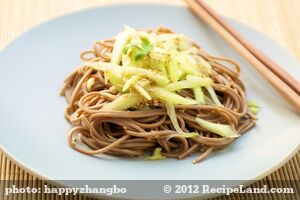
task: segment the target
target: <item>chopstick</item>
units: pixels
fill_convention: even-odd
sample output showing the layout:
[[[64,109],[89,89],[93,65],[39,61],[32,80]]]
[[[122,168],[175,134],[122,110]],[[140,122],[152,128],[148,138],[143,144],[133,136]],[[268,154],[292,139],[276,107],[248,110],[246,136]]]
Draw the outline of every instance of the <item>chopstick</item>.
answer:
[[[262,52],[253,46],[234,29],[230,26],[220,17],[203,1],[201,0],[197,0],[197,1],[202,7],[204,9],[221,25],[244,46],[259,60],[269,69],[281,79],[299,95],[300,95],[300,83],[276,63],[268,57]]]
[[[221,36],[254,67],[255,67],[258,72],[277,90],[281,96],[289,102],[291,106],[293,106],[296,111],[300,112],[300,86],[299,82],[292,77],[277,64],[265,55],[260,51],[255,48],[245,39],[231,27],[225,22],[212,10],[208,6],[204,4],[202,0],[185,0],[195,14],[203,20],[208,25]]]

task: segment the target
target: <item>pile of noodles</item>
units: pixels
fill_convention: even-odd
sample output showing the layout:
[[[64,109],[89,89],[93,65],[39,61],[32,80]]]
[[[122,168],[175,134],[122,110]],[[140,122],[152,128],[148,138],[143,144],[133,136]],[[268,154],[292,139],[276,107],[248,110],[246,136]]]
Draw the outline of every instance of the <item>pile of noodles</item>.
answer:
[[[71,147],[80,152],[89,155],[106,154],[133,157],[143,156],[150,152],[157,150],[160,158],[168,157],[182,159],[198,151],[199,155],[192,163],[197,163],[206,157],[213,151],[224,147],[233,142],[236,138],[223,137],[209,131],[202,127],[195,121],[195,116],[211,122],[230,125],[237,133],[242,134],[254,126],[256,118],[247,106],[246,93],[245,88],[239,77],[239,68],[238,64],[228,58],[212,56],[201,50],[200,56],[206,60],[212,67],[211,79],[213,80],[213,87],[222,105],[216,105],[212,101],[208,101],[204,104],[184,105],[175,105],[177,118],[180,128],[186,132],[196,132],[198,137],[171,137],[178,134],[174,128],[168,115],[165,107],[162,103],[154,100],[145,102],[149,109],[132,109],[123,111],[111,110],[100,110],[104,105],[112,101],[120,95],[116,90],[111,83],[106,81],[103,72],[84,65],[78,68],[66,78],[61,94],[66,100],[68,104],[65,113],[65,117],[73,126],[68,135],[68,141]],[[101,61],[108,62],[110,61],[115,39],[108,39],[95,42],[92,50],[82,52],[80,56],[83,61]],[[191,89],[185,89],[180,91],[181,96],[189,98],[195,98]],[[161,27],[150,31],[154,31],[158,34],[163,33],[172,33],[169,29]],[[93,83],[88,91],[87,83],[92,77]],[[206,96],[210,95],[205,92]]]

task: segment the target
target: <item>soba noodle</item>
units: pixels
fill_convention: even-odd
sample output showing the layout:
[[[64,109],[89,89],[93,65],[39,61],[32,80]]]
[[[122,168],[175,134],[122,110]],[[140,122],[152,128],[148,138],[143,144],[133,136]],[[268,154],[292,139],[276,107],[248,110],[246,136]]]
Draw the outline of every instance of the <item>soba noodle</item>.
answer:
[[[123,110],[107,110],[102,108],[121,95],[113,84],[106,80],[104,72],[85,65],[80,66],[66,78],[61,94],[68,103],[65,113],[65,117],[73,126],[68,135],[68,141],[71,147],[80,152],[88,155],[107,154],[132,157],[143,156],[149,152],[159,148],[160,158],[167,157],[181,159],[198,152],[199,156],[192,163],[196,163],[207,157],[213,151],[224,147],[233,142],[236,138],[224,137],[214,133],[199,125],[196,120],[197,117],[210,122],[230,125],[237,133],[242,134],[255,125],[256,117],[247,106],[245,87],[239,78],[240,69],[238,64],[229,58],[212,56],[199,47],[195,45],[200,50],[199,55],[212,66],[212,72],[210,77],[213,81],[212,86],[221,105],[216,105],[206,90],[204,92],[206,104],[175,105],[176,114],[179,126],[185,132],[197,132],[197,137],[176,137],[180,134],[175,129],[164,104],[156,99],[140,102],[138,108]],[[83,61],[94,62],[110,62],[114,46],[115,38],[95,42],[92,50],[82,52],[80,57]],[[183,89],[176,92],[187,99],[195,99],[192,89]],[[154,30],[147,30],[158,34],[167,33],[172,33],[169,29],[160,27]]]

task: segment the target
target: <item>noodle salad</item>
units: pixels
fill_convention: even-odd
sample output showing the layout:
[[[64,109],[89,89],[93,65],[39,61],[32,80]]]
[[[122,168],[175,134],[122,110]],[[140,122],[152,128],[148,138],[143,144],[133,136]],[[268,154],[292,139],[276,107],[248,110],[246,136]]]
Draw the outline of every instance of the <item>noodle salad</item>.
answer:
[[[80,152],[89,155],[107,154],[131,157],[143,157],[147,160],[159,160],[167,158],[173,158],[182,159],[197,152],[199,156],[194,159],[192,163],[197,163],[209,155],[213,151],[225,147],[255,125],[256,121],[256,114],[260,108],[255,101],[247,101],[245,88],[239,77],[240,69],[238,64],[229,58],[213,56],[208,54],[187,36],[175,33],[163,26],[152,30],[137,30],[126,26],[124,31],[120,32],[117,36],[111,39],[96,41],[92,50],[82,52],[81,59],[85,62],[66,78],[61,94],[67,100],[68,105],[65,111],[65,117],[73,126],[68,135],[68,142],[71,147]]]

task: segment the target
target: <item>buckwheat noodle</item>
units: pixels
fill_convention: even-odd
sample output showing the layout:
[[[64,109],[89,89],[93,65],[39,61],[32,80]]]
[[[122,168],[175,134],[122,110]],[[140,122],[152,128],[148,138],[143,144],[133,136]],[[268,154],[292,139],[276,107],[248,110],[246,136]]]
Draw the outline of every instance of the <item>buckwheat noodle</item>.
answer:
[[[68,103],[65,113],[66,118],[73,126],[68,135],[68,142],[71,147],[80,152],[88,155],[107,154],[133,157],[142,156],[146,152],[158,147],[162,148],[161,154],[166,157],[182,159],[196,152],[200,154],[192,163],[196,163],[204,159],[213,151],[224,147],[233,142],[236,138],[230,138],[222,137],[206,130],[197,124],[195,120],[196,116],[211,122],[226,124],[231,125],[238,133],[242,134],[255,125],[256,117],[251,113],[247,107],[246,94],[245,88],[239,77],[240,68],[236,62],[228,58],[209,55],[201,49],[201,55],[212,67],[213,88],[216,92],[220,101],[223,106],[216,106],[212,100],[203,105],[176,105],[176,112],[178,121],[180,126],[183,131],[195,131],[199,133],[199,137],[191,138],[174,137],[169,139],[171,135],[177,134],[168,116],[164,105],[154,101],[149,104],[150,110],[137,110],[115,111],[101,110],[102,106],[114,100],[119,94],[111,84],[106,82],[103,73],[94,69],[84,66],[78,68],[66,78],[61,94],[65,98]],[[95,42],[92,50],[85,51],[81,53],[80,58],[84,61],[110,61],[112,51],[114,43],[114,38]],[[180,94],[185,97],[193,97],[194,95],[190,89],[181,90]],[[172,33],[169,29],[162,27],[153,30],[159,33]],[[87,80],[94,77],[94,83],[90,91],[87,90]],[[229,69],[234,66],[235,70]],[[77,145],[78,142],[84,145]]]

